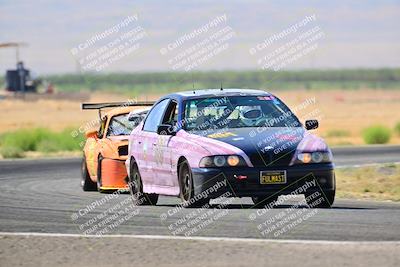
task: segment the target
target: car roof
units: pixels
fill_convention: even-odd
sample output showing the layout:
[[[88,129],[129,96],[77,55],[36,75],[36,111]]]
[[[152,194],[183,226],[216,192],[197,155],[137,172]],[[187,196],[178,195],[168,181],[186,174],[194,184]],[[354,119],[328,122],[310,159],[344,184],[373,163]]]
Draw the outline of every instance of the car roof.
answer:
[[[239,89],[229,88],[227,89],[206,89],[187,91],[183,91],[170,94],[163,97],[163,99],[168,98],[178,99],[183,100],[208,97],[233,96],[245,96],[258,95],[267,96],[271,95],[270,93],[262,90],[250,89]]]

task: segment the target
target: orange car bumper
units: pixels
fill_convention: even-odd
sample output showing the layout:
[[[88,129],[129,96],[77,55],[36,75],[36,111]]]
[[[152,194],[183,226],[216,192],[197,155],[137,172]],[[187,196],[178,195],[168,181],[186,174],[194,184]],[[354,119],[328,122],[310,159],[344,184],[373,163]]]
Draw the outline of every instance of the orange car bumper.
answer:
[[[101,180],[102,184],[101,189],[105,190],[120,189],[127,189],[127,173],[125,167],[125,162],[122,160],[104,158],[101,163]]]

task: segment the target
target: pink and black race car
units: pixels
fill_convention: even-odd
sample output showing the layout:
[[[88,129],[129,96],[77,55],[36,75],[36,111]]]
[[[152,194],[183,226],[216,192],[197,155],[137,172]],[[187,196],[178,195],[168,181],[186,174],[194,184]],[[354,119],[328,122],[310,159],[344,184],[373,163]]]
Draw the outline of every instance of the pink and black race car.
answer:
[[[298,119],[283,102],[272,94],[259,90],[227,89],[209,89],[175,93],[163,97],[156,102],[145,118],[130,134],[128,158],[125,163],[129,179],[129,188],[135,203],[143,205],[156,205],[159,195],[179,196],[186,206],[197,206],[206,204],[209,200],[219,196],[242,197],[251,197],[257,206],[273,205],[279,195],[296,194],[304,194],[309,205],[313,207],[331,207],[335,196],[335,177],[331,151],[323,140],[307,131],[318,127],[318,120],[307,120],[304,127]],[[315,196],[320,196],[319,200],[315,201]]]

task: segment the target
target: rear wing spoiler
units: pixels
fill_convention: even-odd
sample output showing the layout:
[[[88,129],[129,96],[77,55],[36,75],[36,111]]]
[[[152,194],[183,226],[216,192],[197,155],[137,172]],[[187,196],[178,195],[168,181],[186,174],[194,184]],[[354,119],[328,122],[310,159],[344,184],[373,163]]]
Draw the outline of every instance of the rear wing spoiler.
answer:
[[[142,101],[140,102],[115,102],[95,103],[82,103],[81,105],[81,109],[84,110],[92,110],[96,109],[113,108],[119,107],[136,106],[152,106],[155,102]]]
[[[125,102],[114,102],[94,103],[82,103],[81,105],[81,109],[84,110],[98,110],[99,116],[99,120],[101,121],[103,116],[102,115],[101,110],[107,108],[127,107],[130,106],[152,106],[156,102],[140,101],[136,102],[132,101],[131,102],[127,101]]]

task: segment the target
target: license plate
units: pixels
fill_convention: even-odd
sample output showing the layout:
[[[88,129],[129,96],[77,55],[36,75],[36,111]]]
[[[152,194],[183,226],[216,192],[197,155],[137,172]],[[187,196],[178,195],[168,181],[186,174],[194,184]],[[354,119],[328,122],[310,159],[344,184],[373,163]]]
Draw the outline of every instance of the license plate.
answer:
[[[280,171],[261,171],[260,174],[260,184],[284,184],[287,182],[286,179],[286,171],[284,170]]]

